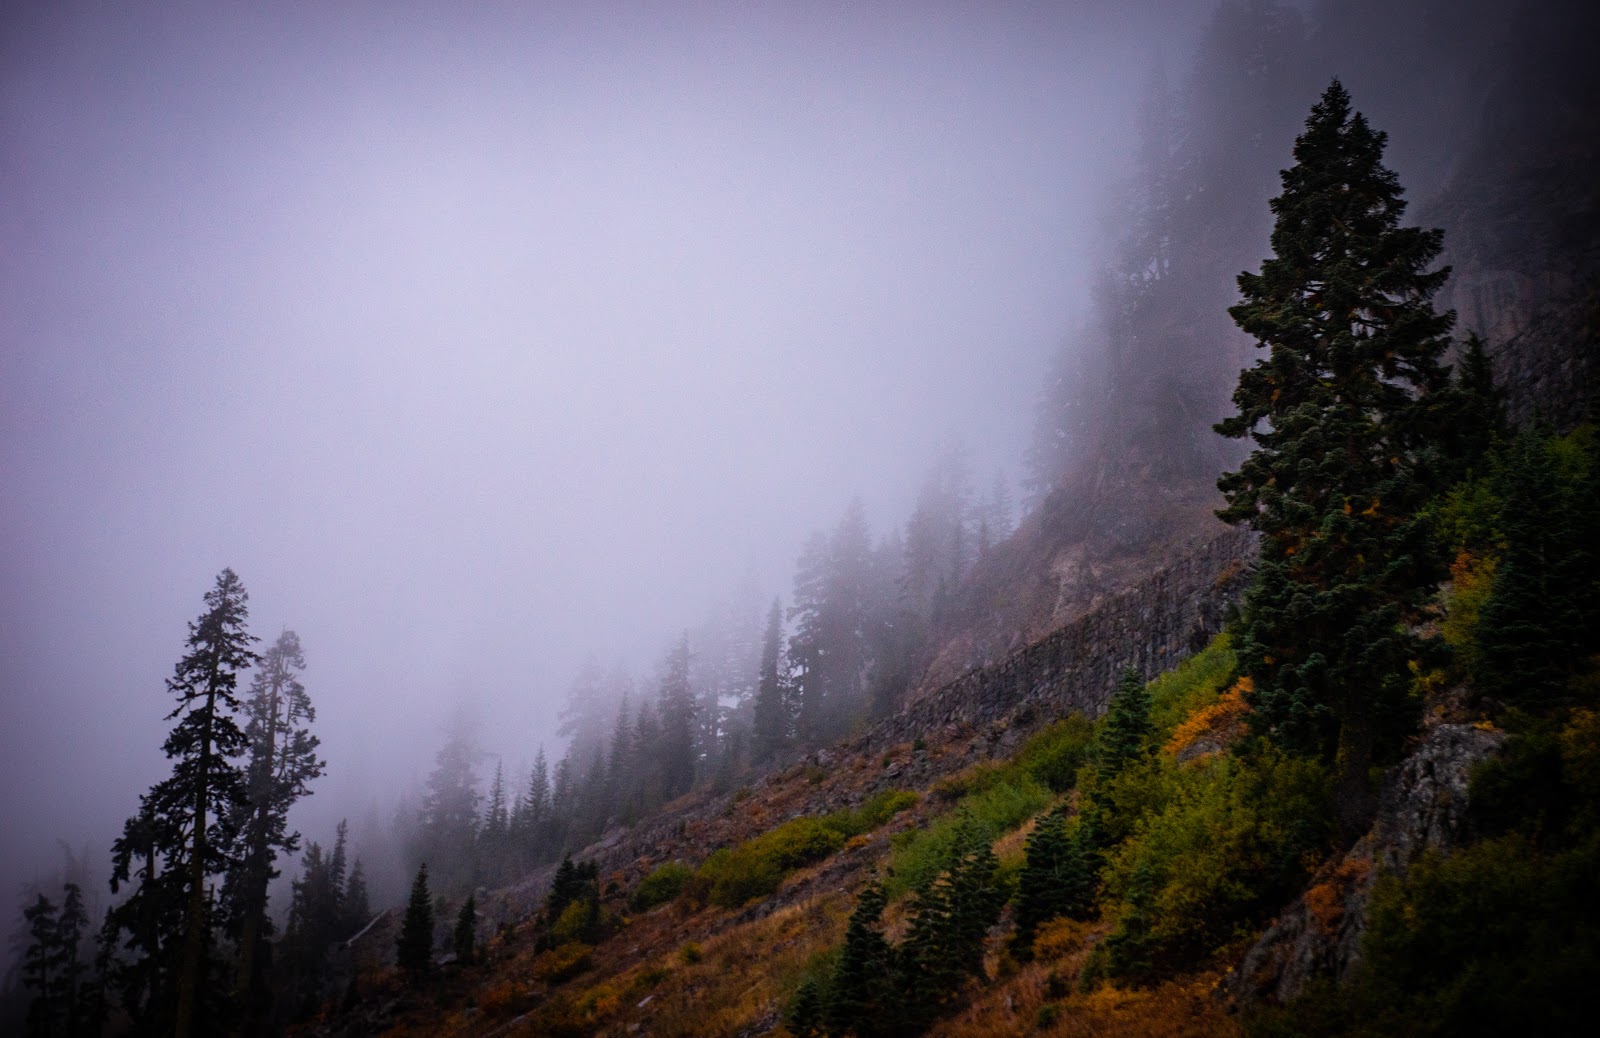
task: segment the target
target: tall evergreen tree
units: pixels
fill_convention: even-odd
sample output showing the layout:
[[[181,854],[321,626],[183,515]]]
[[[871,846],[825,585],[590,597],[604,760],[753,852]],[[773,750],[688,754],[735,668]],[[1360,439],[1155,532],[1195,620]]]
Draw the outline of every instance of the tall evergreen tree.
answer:
[[[1238,280],[1243,299],[1229,314],[1269,355],[1241,373],[1233,399],[1239,411],[1215,427],[1226,437],[1253,439],[1255,448],[1238,469],[1218,479],[1228,505],[1218,516],[1263,533],[1258,575],[1244,602],[1238,650],[1242,669],[1252,680],[1253,724],[1280,743],[1335,759],[1341,835],[1348,843],[1365,830],[1376,800],[1367,775],[1376,755],[1395,745],[1410,720],[1408,663],[1428,650],[1412,625],[1423,617],[1440,573],[1419,512],[1442,473],[1428,469],[1449,370],[1441,363],[1454,317],[1435,312],[1430,300],[1449,272],[1427,270],[1442,246],[1442,231],[1400,227],[1405,205],[1398,179],[1381,162],[1386,138],[1351,108],[1348,92],[1335,80],[1315,106],[1294,148],[1295,165],[1282,173],[1282,193],[1272,201],[1274,256]]]
[[[81,956],[82,938],[89,921],[81,889],[77,883],[68,882],[64,885],[62,909],[56,923],[56,938],[52,965],[54,976],[54,996],[63,1017],[64,1033],[75,1038],[81,1034],[98,1033],[98,1017],[91,1021],[85,1004],[88,993],[85,989],[86,965]]]
[[[658,708],[660,722],[659,755],[664,799],[670,799],[688,791],[693,784],[696,770],[694,732],[695,702],[689,676],[690,654],[686,634],[679,639],[667,656],[659,689]]]
[[[466,723],[457,722],[437,755],[434,768],[428,777],[419,822],[420,847],[416,858],[434,863],[433,877],[443,892],[466,890],[476,882],[479,790],[476,768],[478,749]]]
[[[172,775],[152,788],[113,849],[113,889],[131,879],[134,856],[147,858],[139,892],[130,901],[132,907],[121,917],[142,931],[135,936],[145,954],[163,958],[145,966],[146,1006],[159,1015],[168,1005],[158,987],[170,977],[176,987],[171,1030],[180,1038],[219,1027],[220,996],[227,987],[214,982],[214,926],[209,880],[236,867],[241,856],[237,828],[247,791],[246,776],[237,762],[250,743],[235,719],[241,707],[236,691],[239,674],[260,659],[250,646],[257,640],[246,631],[248,594],[232,569],[225,569],[205,596],[206,612],[189,625],[188,651],[166,683],[179,702],[169,717],[179,719],[162,747],[174,764]]]
[[[782,617],[780,602],[775,598],[769,611],[763,644],[757,690],[753,710],[753,758],[758,761],[768,760],[785,745],[788,735],[789,718],[780,669],[782,630]]]
[[[21,969],[22,989],[30,994],[27,1022],[29,1038],[45,1038],[56,1033],[62,1008],[56,996],[56,952],[58,940],[58,924],[57,907],[42,892],[23,913],[28,938]]]
[[[402,970],[416,978],[431,973],[433,957],[433,938],[434,922],[432,897],[429,891],[427,866],[425,862],[420,866],[409,897],[396,947],[398,964]]]
[[[290,807],[309,792],[309,784],[322,773],[325,763],[317,757],[319,739],[308,729],[316,714],[300,676],[306,665],[297,634],[286,629],[262,656],[245,704],[245,735],[250,747],[246,771],[247,799],[238,812],[242,859],[228,874],[223,893],[238,946],[236,991],[253,1010],[263,994],[265,979],[261,965],[273,925],[267,911],[268,884],[281,873],[274,865],[279,854],[292,854],[299,848],[299,834],[287,829]]]

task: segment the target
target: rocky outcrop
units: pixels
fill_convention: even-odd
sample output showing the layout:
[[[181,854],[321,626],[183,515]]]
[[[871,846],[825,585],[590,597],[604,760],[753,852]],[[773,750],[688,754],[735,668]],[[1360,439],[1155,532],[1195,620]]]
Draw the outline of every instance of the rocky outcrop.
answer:
[[[1445,853],[1468,839],[1468,787],[1473,767],[1497,752],[1505,735],[1465,725],[1441,724],[1431,729],[1412,755],[1385,775],[1376,825],[1348,853],[1319,871],[1304,894],[1288,907],[1247,953],[1241,966],[1230,976],[1229,992],[1239,1004],[1290,1001],[1315,978],[1344,979],[1359,960],[1365,927],[1365,909],[1377,876],[1387,873],[1401,875],[1430,848]]]
[[[1231,529],[1192,548],[1187,555],[1138,584],[1102,601],[1097,608],[994,664],[961,675],[877,726],[865,739],[866,749],[877,749],[943,730],[1009,728],[1079,710],[1094,716],[1102,712],[1122,671],[1132,666],[1148,679],[1177,665],[1222,629],[1228,607],[1244,591],[1255,552],[1255,534]]]

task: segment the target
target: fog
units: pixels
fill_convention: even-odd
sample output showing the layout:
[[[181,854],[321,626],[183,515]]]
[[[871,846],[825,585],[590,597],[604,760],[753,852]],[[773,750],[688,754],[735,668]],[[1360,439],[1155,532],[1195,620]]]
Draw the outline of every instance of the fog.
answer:
[[[430,5],[9,5],[0,57],[0,627],[0,882],[7,892],[60,866],[58,839],[89,849],[95,869],[141,791],[166,773],[167,679],[216,573],[232,566],[250,591],[251,629],[268,643],[286,625],[302,637],[328,770],[293,822],[323,840],[339,817],[386,810],[420,779],[458,708],[481,719],[484,749],[521,769],[541,743],[559,753],[554,720],[573,675],[589,653],[647,677],[670,639],[741,585],[787,598],[799,545],[859,495],[876,534],[900,525],[939,442],[959,437],[981,482],[998,467],[1017,475],[1046,358],[1083,323],[1107,194],[1130,160],[1129,124],[1143,78],[1186,53],[1209,4],[486,4],[459,16]]]

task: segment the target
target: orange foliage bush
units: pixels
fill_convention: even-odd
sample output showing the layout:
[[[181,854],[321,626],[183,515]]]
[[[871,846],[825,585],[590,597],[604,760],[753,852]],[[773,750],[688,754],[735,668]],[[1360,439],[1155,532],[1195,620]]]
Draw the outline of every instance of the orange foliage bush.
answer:
[[[1213,704],[1196,711],[1180,724],[1163,750],[1170,756],[1177,756],[1205,737],[1210,736],[1220,743],[1225,744],[1237,736],[1250,709],[1244,698],[1245,694],[1253,690],[1253,683],[1249,677],[1241,677]]]

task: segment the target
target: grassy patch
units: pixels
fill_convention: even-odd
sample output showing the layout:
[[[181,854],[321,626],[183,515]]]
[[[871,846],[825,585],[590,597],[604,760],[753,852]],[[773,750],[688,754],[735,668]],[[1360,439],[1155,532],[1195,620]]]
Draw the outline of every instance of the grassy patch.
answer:
[[[900,833],[894,838],[889,877],[885,883],[885,892],[891,899],[904,892],[926,886],[946,867],[967,831],[991,842],[1018,827],[1051,803],[1054,798],[1049,788],[1018,765],[989,772],[980,788],[961,796],[954,810],[940,817],[924,828]]]
[[[719,849],[678,886],[682,894],[692,900],[732,908],[773,893],[789,872],[824,859],[844,846],[849,839],[875,829],[918,800],[914,793],[889,789],[874,796],[856,808],[834,812],[824,816],[796,818],[732,848]]]

